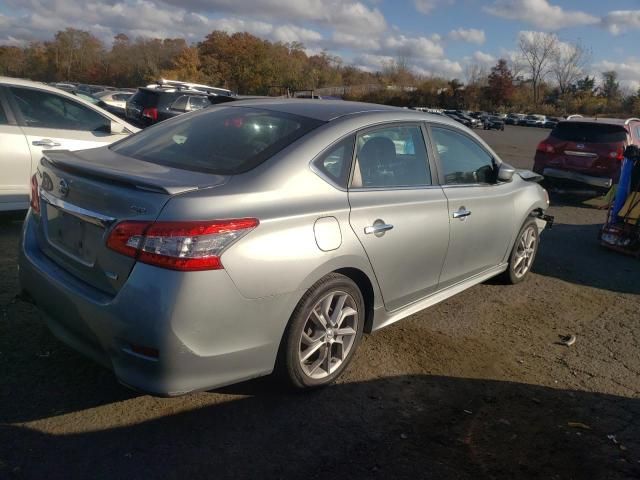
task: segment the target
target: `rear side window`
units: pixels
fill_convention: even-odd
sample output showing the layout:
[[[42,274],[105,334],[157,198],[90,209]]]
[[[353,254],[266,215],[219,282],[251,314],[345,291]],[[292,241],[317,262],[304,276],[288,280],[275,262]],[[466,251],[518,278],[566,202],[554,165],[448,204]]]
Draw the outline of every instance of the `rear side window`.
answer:
[[[559,140],[574,142],[603,143],[625,142],[627,139],[627,132],[622,126],[602,124],[598,124],[575,122],[560,122],[553,130],[550,136]]]
[[[315,168],[341,187],[346,187],[350,171],[355,141],[355,136],[350,136],[332,147],[326,152],[316,159],[313,164]]]
[[[204,108],[211,105],[210,101],[207,97],[197,96],[191,96],[189,102],[188,108],[190,111],[197,110]]]
[[[172,120],[143,131],[120,142],[110,148],[117,153],[153,163],[184,169],[216,174],[231,175],[245,172],[260,164],[310,131],[323,123],[314,119],[254,108],[239,108],[223,106],[204,110],[193,115],[179,116]]]
[[[182,111],[186,111],[189,97],[186,95],[184,95],[180,97],[171,105],[172,110],[173,109]]]

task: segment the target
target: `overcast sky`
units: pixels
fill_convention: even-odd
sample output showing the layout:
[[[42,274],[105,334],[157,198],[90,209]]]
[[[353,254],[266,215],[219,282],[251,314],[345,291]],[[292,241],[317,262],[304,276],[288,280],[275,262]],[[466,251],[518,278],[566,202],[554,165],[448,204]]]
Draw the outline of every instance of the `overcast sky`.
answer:
[[[417,73],[442,75],[464,79],[465,67],[470,63],[494,64],[499,57],[509,57],[517,48],[517,39],[522,32],[533,31],[555,32],[563,41],[581,41],[593,50],[592,72],[615,69],[626,87],[637,89],[640,85],[640,27],[640,2],[635,0],[385,0],[0,0],[0,44],[21,44],[32,39],[49,40],[55,32],[68,26],[87,30],[109,43],[114,35],[122,32],[130,36],[183,37],[195,43],[213,30],[247,31],[264,38],[286,42],[301,41],[311,54],[325,49],[340,56],[347,62],[375,71],[388,59],[400,56],[406,58]]]

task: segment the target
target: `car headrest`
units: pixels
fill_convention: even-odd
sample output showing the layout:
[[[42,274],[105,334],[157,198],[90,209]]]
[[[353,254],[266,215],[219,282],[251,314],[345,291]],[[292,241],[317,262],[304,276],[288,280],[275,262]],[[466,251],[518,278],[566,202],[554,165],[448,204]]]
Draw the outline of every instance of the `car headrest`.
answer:
[[[375,175],[375,173],[384,170],[386,164],[395,162],[396,158],[396,151],[394,142],[390,139],[386,137],[375,137],[368,140],[364,145],[360,151],[358,158],[361,170],[363,170],[363,176]]]

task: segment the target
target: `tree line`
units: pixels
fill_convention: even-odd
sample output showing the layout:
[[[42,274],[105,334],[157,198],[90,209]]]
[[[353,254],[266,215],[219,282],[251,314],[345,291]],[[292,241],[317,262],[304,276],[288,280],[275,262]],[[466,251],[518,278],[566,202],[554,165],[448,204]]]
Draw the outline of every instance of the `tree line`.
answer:
[[[317,90],[326,87],[346,87],[344,98],[405,106],[420,106],[489,111],[515,111],[555,114],[640,114],[640,92],[626,92],[621,88],[616,71],[601,72],[601,82],[587,73],[591,55],[590,50],[581,43],[562,43],[555,34],[533,32],[520,37],[518,54],[509,59],[501,59],[489,69],[477,64],[469,64],[465,72],[465,81],[434,76],[420,76],[413,73],[406,58],[400,57],[387,63],[377,72],[369,72],[344,63],[342,59],[327,52],[308,54],[301,43],[270,42],[245,32],[232,34],[214,30],[200,42],[190,45],[184,38],[130,38],[123,34],[115,35],[111,46],[106,46],[90,32],[67,27],[48,41],[35,41],[23,46],[0,46],[0,74],[48,82],[66,81],[127,87],[141,86],[164,77],[224,87],[241,94],[278,95],[304,90]]]

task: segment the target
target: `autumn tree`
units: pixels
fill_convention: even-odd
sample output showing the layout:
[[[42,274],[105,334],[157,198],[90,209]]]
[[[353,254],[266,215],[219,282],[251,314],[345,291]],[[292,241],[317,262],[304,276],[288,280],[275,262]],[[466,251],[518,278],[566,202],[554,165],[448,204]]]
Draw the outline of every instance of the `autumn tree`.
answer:
[[[513,75],[505,59],[500,59],[496,65],[492,67],[487,81],[487,85],[485,89],[485,94],[490,103],[495,107],[503,105],[511,105],[514,92]]]

